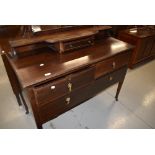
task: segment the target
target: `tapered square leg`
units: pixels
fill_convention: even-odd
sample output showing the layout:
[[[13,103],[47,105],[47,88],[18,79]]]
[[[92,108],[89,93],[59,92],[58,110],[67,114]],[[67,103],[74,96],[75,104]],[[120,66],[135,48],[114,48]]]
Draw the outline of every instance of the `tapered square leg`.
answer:
[[[25,108],[26,112],[26,114],[29,114],[29,110],[24,98],[21,92],[20,94],[21,98]]]
[[[20,95],[19,94],[15,94],[17,101],[19,106],[23,105],[22,104],[20,97]]]
[[[42,124],[37,124],[37,129],[43,129]]]
[[[124,79],[123,81],[119,82],[116,94],[115,98],[117,102],[118,101],[118,97],[120,93],[121,88],[122,88],[123,83]]]

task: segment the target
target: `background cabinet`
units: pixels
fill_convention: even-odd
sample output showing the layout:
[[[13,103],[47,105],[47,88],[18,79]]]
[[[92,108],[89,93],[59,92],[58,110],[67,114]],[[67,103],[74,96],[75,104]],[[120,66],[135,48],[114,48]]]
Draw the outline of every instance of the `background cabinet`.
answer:
[[[155,31],[154,29],[150,29],[145,27],[141,28],[139,28],[127,29],[120,32],[118,37],[119,39],[127,42],[131,44],[135,45],[135,49],[134,49],[132,54],[132,58],[130,62],[130,68],[132,68],[137,64],[144,61],[145,60],[154,58],[155,54]]]
[[[151,51],[151,56],[152,54],[155,58],[155,37],[154,40],[153,45]]]

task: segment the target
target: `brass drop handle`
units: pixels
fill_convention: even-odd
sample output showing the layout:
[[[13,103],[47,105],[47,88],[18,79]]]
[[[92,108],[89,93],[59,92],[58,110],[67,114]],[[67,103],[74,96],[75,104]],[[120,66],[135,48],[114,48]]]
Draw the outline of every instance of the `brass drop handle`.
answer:
[[[71,100],[70,96],[69,98],[68,96],[66,99],[66,104],[69,105]]]
[[[113,69],[117,68],[116,67],[116,63],[114,61],[112,64]]]
[[[68,88],[70,93],[72,90],[72,83],[68,83]]]

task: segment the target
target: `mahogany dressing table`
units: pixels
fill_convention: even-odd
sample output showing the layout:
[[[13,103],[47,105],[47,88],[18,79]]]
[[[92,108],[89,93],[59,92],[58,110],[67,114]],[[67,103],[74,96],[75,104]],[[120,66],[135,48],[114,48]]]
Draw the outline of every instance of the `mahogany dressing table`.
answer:
[[[59,32],[48,34],[43,34],[24,38],[9,40],[10,50],[2,52],[2,56],[9,78],[11,84],[19,105],[24,104],[27,113],[29,113],[29,106],[32,110],[36,122],[37,128],[42,128],[42,125],[48,121],[57,117],[63,113],[75,107],[94,96],[101,91],[118,82],[118,87],[115,98],[118,100],[118,96],[122,86],[127,70],[130,59],[133,46],[124,42],[106,35],[100,39],[100,30],[105,31],[111,27],[106,26],[101,27],[89,27],[76,30],[76,29],[63,32]],[[23,91],[25,92],[31,105],[28,106],[23,96]],[[77,42],[74,38],[77,37],[78,39],[84,36],[85,34],[87,37]],[[60,48],[58,48],[59,52],[54,49],[61,40]],[[68,38],[67,41],[64,39]]]

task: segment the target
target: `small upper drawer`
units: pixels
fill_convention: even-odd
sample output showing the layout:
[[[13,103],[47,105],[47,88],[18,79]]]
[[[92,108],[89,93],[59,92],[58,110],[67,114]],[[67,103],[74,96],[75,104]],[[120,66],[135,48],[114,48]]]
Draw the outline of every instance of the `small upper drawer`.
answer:
[[[119,68],[125,65],[128,65],[130,57],[130,53],[128,52],[126,53],[120,54],[113,57],[104,61],[102,61],[96,64],[95,77],[95,79],[100,77]]]
[[[58,42],[53,45],[54,49],[60,53],[64,53],[64,52],[78,49],[93,45],[94,43],[94,35],[90,35],[92,36],[82,37],[77,39],[66,41]]]
[[[92,36],[90,37],[85,38],[72,41],[68,42],[64,42],[63,45],[63,51],[67,51],[75,49],[81,48],[95,44],[94,43],[94,37]]]

